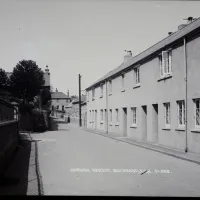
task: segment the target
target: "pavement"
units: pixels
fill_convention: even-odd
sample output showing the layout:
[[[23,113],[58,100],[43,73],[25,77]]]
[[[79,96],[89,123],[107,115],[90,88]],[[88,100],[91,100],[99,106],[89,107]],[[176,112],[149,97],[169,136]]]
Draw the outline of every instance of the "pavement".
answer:
[[[31,134],[32,140],[37,141],[38,149],[39,170],[41,174],[43,193],[45,195],[54,195],[109,196],[153,196],[186,197],[190,196],[195,197],[200,197],[200,168],[198,164],[181,159],[155,151],[150,151],[149,149],[134,145],[120,140],[107,137],[84,130],[73,124],[58,123],[57,130],[38,134]]]
[[[40,178],[38,174],[37,148],[37,144],[35,140],[34,142],[31,137],[30,133],[20,133],[21,142],[16,152],[15,153],[14,157],[7,170],[5,175],[5,179],[0,186],[0,195],[34,195],[39,196],[37,195],[42,195],[42,191],[40,185]]]
[[[181,159],[196,163],[200,165],[200,156],[196,154],[188,152],[186,153],[177,149],[175,149],[157,144],[153,143],[147,143],[139,141],[137,141],[134,139],[126,137],[123,137],[119,135],[112,133],[106,133],[102,131],[98,131],[90,129],[84,128],[83,129],[83,130],[97,134],[117,140],[133,145],[141,147],[158,152],[171,156]]]

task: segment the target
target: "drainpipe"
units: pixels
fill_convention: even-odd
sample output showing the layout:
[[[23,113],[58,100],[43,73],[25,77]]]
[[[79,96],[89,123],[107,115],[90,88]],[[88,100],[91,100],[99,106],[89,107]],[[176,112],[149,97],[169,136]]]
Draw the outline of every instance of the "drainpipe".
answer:
[[[106,91],[106,102],[107,116],[107,123],[106,132],[108,135],[108,94],[107,85],[107,81],[105,79]]]
[[[185,73],[185,125],[186,141],[185,152],[188,152],[188,143],[187,139],[188,141],[188,137],[187,128],[188,122],[187,118],[188,120],[187,111],[187,59],[186,44],[186,38],[184,38],[184,57]]]

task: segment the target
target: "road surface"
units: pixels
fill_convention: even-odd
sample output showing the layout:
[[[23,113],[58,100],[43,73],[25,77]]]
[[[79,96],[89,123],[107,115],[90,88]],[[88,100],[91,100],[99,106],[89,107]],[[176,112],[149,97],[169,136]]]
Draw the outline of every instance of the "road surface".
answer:
[[[32,134],[32,138],[38,141],[39,166],[42,177],[43,186],[45,195],[77,195],[134,196],[200,196],[200,166],[196,164],[153,151],[118,141],[82,130],[74,125],[59,124],[59,131],[50,131],[38,134]]]

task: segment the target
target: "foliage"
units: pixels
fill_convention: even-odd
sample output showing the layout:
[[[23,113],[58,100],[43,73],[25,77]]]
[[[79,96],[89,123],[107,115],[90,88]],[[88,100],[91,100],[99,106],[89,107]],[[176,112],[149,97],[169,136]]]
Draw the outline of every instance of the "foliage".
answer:
[[[10,82],[12,90],[12,93],[14,96],[24,100],[26,102],[34,101],[33,100],[36,95],[37,95],[44,84],[45,83],[43,73],[42,71],[34,61],[30,60],[23,60],[19,62],[13,70],[13,72],[10,78]]]
[[[0,88],[8,86],[9,83],[9,79],[5,71],[6,70],[4,70],[0,68]]]
[[[49,89],[46,88],[42,90],[40,95],[41,97],[41,105],[42,107],[47,105],[50,100],[51,102],[51,91],[50,93]]]

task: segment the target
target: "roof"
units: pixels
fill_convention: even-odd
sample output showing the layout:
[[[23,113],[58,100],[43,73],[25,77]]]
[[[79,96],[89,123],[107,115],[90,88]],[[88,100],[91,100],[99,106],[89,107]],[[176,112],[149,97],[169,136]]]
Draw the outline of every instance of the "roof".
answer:
[[[86,95],[82,95],[81,98],[81,102],[85,102],[86,100]],[[79,103],[79,99],[77,99],[73,101],[73,104]]]
[[[128,62],[124,62],[119,66],[113,70],[112,70],[105,75],[99,79],[97,81],[87,88],[85,89],[87,90],[110,78],[118,73],[119,73],[133,65],[140,63],[138,62],[150,56],[160,50],[173,43],[186,36],[193,31],[194,31],[199,28],[200,28],[200,18],[199,18],[197,19],[186,26],[180,30],[177,31],[173,33],[167,37],[157,43],[139,54],[134,57],[133,57],[126,61]]]
[[[69,97],[65,94],[62,92],[51,92],[51,98],[54,99],[70,99],[70,97]]]

